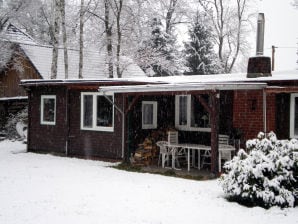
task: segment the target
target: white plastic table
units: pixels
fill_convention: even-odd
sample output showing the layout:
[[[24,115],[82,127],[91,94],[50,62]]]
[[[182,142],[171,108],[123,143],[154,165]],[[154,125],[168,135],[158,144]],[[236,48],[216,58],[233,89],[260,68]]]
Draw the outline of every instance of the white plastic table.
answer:
[[[198,163],[198,167],[196,168],[201,169],[200,158],[201,151],[211,150],[211,146],[209,146],[198,144],[187,143],[183,143],[181,144],[173,144],[166,146],[172,148],[172,168],[175,169],[175,157],[177,150],[186,149],[187,151],[187,170],[190,171],[190,169],[191,163],[195,168],[195,159],[194,154],[195,156],[195,151],[198,151],[198,159],[197,157]],[[220,144],[219,147],[219,151],[235,151],[235,149],[233,146],[229,145],[224,145]],[[221,167],[221,153],[219,153],[219,170]],[[190,161],[190,155],[192,152],[192,161]]]

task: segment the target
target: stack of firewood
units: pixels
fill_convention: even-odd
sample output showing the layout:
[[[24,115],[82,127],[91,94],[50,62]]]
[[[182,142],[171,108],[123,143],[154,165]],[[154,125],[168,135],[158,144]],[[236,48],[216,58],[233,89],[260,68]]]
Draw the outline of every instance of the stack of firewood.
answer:
[[[152,138],[147,137],[142,144],[139,144],[139,146],[135,153],[133,158],[135,166],[136,165],[146,165],[146,166],[150,165],[153,159],[157,154],[157,147],[153,141]]]

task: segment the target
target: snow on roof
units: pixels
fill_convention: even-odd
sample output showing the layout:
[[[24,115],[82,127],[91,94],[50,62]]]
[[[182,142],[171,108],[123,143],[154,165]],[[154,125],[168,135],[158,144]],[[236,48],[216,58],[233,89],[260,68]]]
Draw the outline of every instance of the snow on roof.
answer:
[[[268,86],[264,83],[244,83],[236,82],[238,83],[233,82],[229,83],[226,82],[222,83],[185,83],[159,84],[137,85],[133,86],[129,85],[117,86],[100,86],[99,91],[106,94],[119,93],[135,93],[139,92],[143,93],[154,92],[170,92],[174,91],[181,92],[197,91],[214,90],[244,90],[253,89],[253,90],[266,88],[264,87]]]
[[[284,71],[272,72],[272,76],[265,77],[251,78],[247,78],[247,74],[245,73],[222,74],[206,75],[191,75],[187,76],[183,75],[178,76],[156,77],[147,77],[141,81],[161,82],[171,83],[175,84],[180,83],[212,83],[235,82],[261,82],[266,83],[272,81],[285,81],[298,80],[298,70],[293,70],[295,71]],[[132,79],[135,81],[140,81],[140,79]]]
[[[79,79],[72,79],[64,80],[66,79],[55,80],[51,79],[47,80],[22,80],[22,84],[33,84],[40,83],[38,84],[57,83],[70,83],[91,82],[95,83],[108,81],[109,82],[119,82],[117,83],[126,82],[131,82],[143,84],[143,83],[160,84],[162,87],[162,84],[172,84],[173,86],[178,84],[186,86],[189,85],[196,85],[200,86],[204,85],[215,86],[231,86],[228,88],[232,88],[233,84],[237,88],[242,88],[243,84],[249,85],[248,89],[253,85],[259,84],[261,86],[270,82],[275,81],[291,81],[298,80],[298,70],[293,71],[272,72],[272,76],[268,77],[251,78],[247,78],[245,73],[226,74],[206,75],[196,75],[186,76],[182,75],[178,76],[156,77],[138,77],[116,78],[110,79],[106,78],[86,79],[83,80]],[[227,87],[219,87],[223,89]]]
[[[52,47],[48,46],[21,44],[21,46],[25,53],[39,72],[43,79],[50,79],[51,74],[52,54]],[[83,60],[84,64],[83,69],[83,79],[102,79],[108,77],[108,69],[105,55],[98,52],[94,51],[85,50],[83,54]],[[138,66],[130,59],[126,57],[122,57],[123,65],[124,63],[122,77],[144,77],[146,76],[139,66]],[[78,79],[79,63],[79,50],[69,49],[68,54],[69,72],[69,79]],[[64,54],[63,49],[59,49],[58,58],[57,79],[65,79],[64,66]]]
[[[18,28],[14,25],[10,24],[9,23],[1,34],[2,39],[3,39],[7,41],[17,43],[32,44],[36,44],[36,43],[32,37],[25,32]]]
[[[0,100],[1,101],[18,100],[21,100],[28,99],[28,96],[17,96],[13,97],[1,97]]]

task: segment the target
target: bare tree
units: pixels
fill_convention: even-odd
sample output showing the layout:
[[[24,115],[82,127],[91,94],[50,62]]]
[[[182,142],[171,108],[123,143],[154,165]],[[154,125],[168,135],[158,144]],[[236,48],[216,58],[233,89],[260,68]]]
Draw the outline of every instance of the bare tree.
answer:
[[[109,0],[104,0],[105,15],[104,17],[105,29],[107,45],[106,44],[108,56],[108,66],[109,78],[113,78],[113,56],[112,39],[112,27],[110,19],[110,5]]]
[[[61,18],[62,32],[63,36],[64,56],[64,63],[65,75],[65,79],[68,79],[68,53],[67,36],[66,28],[65,17],[65,0],[60,0],[60,6]]]
[[[52,46],[53,44],[52,56],[51,75],[51,79],[55,79],[57,78],[57,74],[58,56],[58,49],[59,23],[59,14],[61,10],[60,9],[60,4],[59,0],[52,0],[54,1],[53,10],[54,19],[52,27],[52,39],[53,41]]]
[[[1,2],[0,13],[0,32],[5,27],[10,20],[15,19],[13,20],[18,20],[18,19],[23,12],[27,12],[28,11],[30,7],[29,7],[32,2],[32,0],[13,0],[5,2],[5,6],[3,2]]]
[[[208,15],[210,20],[213,25],[214,31],[214,37],[217,45],[218,51],[218,56],[221,63],[223,67],[224,72],[229,73],[231,72],[235,64],[240,52],[245,49],[245,34],[247,31],[247,25],[249,21],[249,17],[248,10],[249,6],[247,0],[236,0],[235,3],[228,0],[197,0],[207,15]]]
[[[171,33],[172,25],[172,18],[176,8],[178,0],[170,0],[168,9],[166,13],[166,33]]]
[[[121,30],[122,28],[120,23],[122,10],[123,6],[123,0],[114,0],[114,3],[115,7],[114,12],[116,17],[116,21],[117,37],[117,43],[116,56],[117,64],[116,62],[117,73],[117,77],[120,78],[121,78],[122,74],[120,67],[120,60],[121,44],[122,34]]]
[[[79,74],[78,76],[80,79],[83,78],[82,72],[83,68],[83,54],[84,42],[83,38],[84,28],[84,13],[85,15],[84,8],[84,0],[81,0],[80,13],[80,23],[79,46]]]

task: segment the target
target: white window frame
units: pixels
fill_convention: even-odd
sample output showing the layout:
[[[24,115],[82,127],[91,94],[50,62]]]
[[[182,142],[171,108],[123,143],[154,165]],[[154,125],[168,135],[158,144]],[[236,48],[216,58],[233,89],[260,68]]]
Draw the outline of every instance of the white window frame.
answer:
[[[179,130],[186,131],[196,131],[207,132],[211,132],[211,128],[207,127],[192,127],[191,124],[191,95],[176,95],[175,98],[175,128]],[[180,105],[179,97],[184,97],[182,96],[187,96],[187,123],[183,125],[179,124],[179,116],[180,110],[179,112],[180,107],[179,103]]]
[[[142,129],[156,129],[157,127],[157,102],[155,101],[142,101]],[[150,104],[148,105],[153,105],[153,123],[151,124],[145,124],[143,123],[144,119],[144,106]]]
[[[56,125],[56,95],[41,95],[40,112],[40,123],[43,125]],[[54,99],[54,121],[45,121],[44,118],[44,99]]]
[[[103,93],[93,92],[81,92],[81,117],[80,115],[81,123],[81,130],[101,131],[109,132],[113,132],[114,130],[114,105],[112,105],[113,109],[112,110],[112,125],[111,127],[99,126],[96,125],[97,113],[97,96],[104,96],[104,94]],[[83,117],[84,109],[84,96],[87,95],[91,95],[93,100],[92,101],[92,106],[93,110],[92,115],[92,127],[84,127],[84,115]],[[112,101],[114,104],[114,94],[106,94],[106,96],[110,96],[112,97]]]
[[[298,135],[295,135],[295,123],[294,125],[295,119],[295,98],[298,98],[298,93],[293,93],[292,95],[291,93],[290,108],[290,138],[298,138]]]

